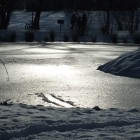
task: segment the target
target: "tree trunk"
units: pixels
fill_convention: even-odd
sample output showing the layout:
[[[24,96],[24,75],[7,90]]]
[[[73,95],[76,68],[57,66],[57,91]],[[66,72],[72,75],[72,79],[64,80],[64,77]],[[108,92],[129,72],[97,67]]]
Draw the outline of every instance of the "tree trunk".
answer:
[[[135,12],[133,11],[132,10],[131,17],[131,23],[130,28],[132,35],[134,31],[133,26],[134,28],[134,16]]]
[[[1,15],[1,19],[0,28],[2,30],[4,30],[5,19],[6,13],[7,12],[3,12]]]
[[[35,17],[33,23],[32,27],[33,25],[32,29],[35,30],[39,30],[40,28],[39,23],[40,19],[41,11],[37,11],[35,14]]]
[[[40,16],[43,9],[44,4],[44,0],[40,0],[38,3],[36,10],[36,11],[33,23],[32,28],[34,30],[39,30],[40,28],[39,21],[40,23]]]
[[[110,26],[110,13],[108,9],[107,11],[107,32],[109,32]]]
[[[1,19],[0,28],[2,30],[7,30],[10,20],[11,14],[13,12],[5,12],[1,15]]]
[[[1,17],[0,28],[0,29],[5,30],[7,30],[10,20],[11,15],[13,11],[14,5],[16,2],[16,0],[12,0],[10,1],[2,1],[1,6],[0,12],[1,16],[0,19]]]
[[[8,28],[8,24],[9,26],[10,19],[12,12],[10,11],[8,11],[6,15],[4,25],[4,29],[7,30]]]

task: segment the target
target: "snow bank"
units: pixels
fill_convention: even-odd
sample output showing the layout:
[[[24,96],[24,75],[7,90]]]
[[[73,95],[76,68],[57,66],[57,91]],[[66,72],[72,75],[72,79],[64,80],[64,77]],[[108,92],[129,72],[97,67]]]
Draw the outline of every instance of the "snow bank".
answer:
[[[0,139],[3,140],[10,140],[8,139],[15,140],[19,139],[30,140],[46,139],[53,140],[60,140],[71,139],[82,140],[86,139],[90,140],[97,139],[106,139],[106,140],[110,139],[112,140],[117,139],[117,140],[121,139],[125,140],[126,139],[140,139],[140,109],[126,110],[115,109],[101,110],[98,111],[93,108],[92,109],[84,108],[54,108],[50,107],[46,108],[42,106],[30,106],[23,104],[11,104],[13,105],[0,106],[0,112],[1,110],[0,119],[1,119],[0,124]]]
[[[104,72],[113,74],[121,76],[124,76],[136,78],[140,78],[140,49],[137,50],[133,52],[130,52],[126,54],[124,54],[117,58],[105,64],[98,67],[98,70],[104,71]]]

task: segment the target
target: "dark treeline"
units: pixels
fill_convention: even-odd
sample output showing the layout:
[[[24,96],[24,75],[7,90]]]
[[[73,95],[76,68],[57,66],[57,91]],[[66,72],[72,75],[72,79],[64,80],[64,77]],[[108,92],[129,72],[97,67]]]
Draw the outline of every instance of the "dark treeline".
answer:
[[[44,0],[43,3],[44,3],[42,9],[43,10],[61,10],[65,9],[82,10],[92,10],[94,11],[101,10],[103,11],[108,9],[109,10],[132,10],[137,9],[140,4],[140,0]],[[38,1],[40,0],[27,0],[27,10],[30,10],[38,6]]]
[[[43,11],[58,10],[70,9],[77,10],[91,10],[95,11],[100,10],[102,11],[107,9],[112,10],[130,10],[135,9],[139,7],[140,7],[140,0],[43,0],[43,1],[41,0],[41,3],[43,3],[42,8]],[[40,3],[40,0],[0,0],[0,7],[2,10],[3,5],[7,5],[9,4],[13,5],[14,3],[14,10],[21,10],[26,8],[28,11],[35,10],[37,9]]]
[[[28,11],[36,12],[35,13],[35,15],[32,20],[31,27],[33,30],[37,30],[41,28],[39,26],[40,16],[42,11],[53,11],[66,10],[64,9],[77,11],[80,10],[101,11],[106,11],[107,13],[107,29],[109,29],[109,19],[110,11],[123,11],[123,10],[127,11],[131,11],[131,30],[133,26],[134,12],[136,10],[140,7],[140,0],[0,0],[0,29],[2,29],[4,30],[8,27],[11,15],[13,11],[17,10],[21,10],[25,9]]]
[[[130,10],[135,9],[137,8],[139,4],[139,0],[67,0],[67,3],[66,1],[67,6],[66,7],[76,10],[89,10],[98,11],[96,10],[102,11],[106,11],[107,9],[110,10]]]
[[[0,29],[7,29],[7,28],[9,24],[10,18],[13,11],[16,7],[16,5],[18,2],[18,0],[0,0]]]

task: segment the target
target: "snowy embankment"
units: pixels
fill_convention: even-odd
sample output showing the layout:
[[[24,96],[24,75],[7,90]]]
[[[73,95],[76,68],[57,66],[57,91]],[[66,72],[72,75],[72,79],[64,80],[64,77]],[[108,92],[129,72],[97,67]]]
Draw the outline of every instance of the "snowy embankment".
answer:
[[[136,109],[128,110],[113,109],[103,110],[98,110],[94,108],[90,109],[78,108],[54,108],[50,107],[46,108],[42,106],[30,106],[23,104],[13,104],[5,106],[1,104],[0,109],[0,113],[1,111],[0,117],[1,121],[0,122],[0,140],[17,140],[21,139],[26,140],[39,140],[43,139],[54,140],[64,140],[68,139],[85,140],[91,140],[95,139],[106,140],[113,140],[117,139],[118,140],[133,139],[137,140],[140,139],[140,110]]]
[[[134,78],[140,78],[140,49],[136,50],[136,51],[121,55],[121,56],[105,64],[98,67],[98,70],[104,71],[104,72],[113,74],[121,76],[133,77]]]

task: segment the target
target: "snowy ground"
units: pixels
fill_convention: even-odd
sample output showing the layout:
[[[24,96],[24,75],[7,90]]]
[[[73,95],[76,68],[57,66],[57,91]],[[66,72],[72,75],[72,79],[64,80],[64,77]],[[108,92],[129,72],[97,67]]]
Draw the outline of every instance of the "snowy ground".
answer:
[[[13,104],[15,105],[0,106],[0,112],[1,110],[0,119],[0,139],[3,140],[40,140],[42,139],[47,140],[106,140],[140,140],[140,110],[138,109],[126,110],[114,109],[102,110],[98,111],[93,108],[90,109],[86,108],[46,108],[42,106],[30,106],[22,104]]]

